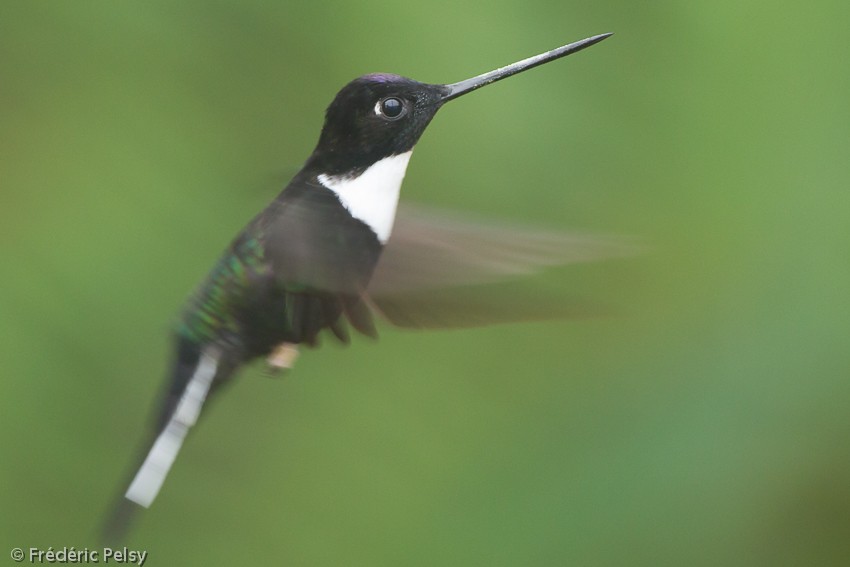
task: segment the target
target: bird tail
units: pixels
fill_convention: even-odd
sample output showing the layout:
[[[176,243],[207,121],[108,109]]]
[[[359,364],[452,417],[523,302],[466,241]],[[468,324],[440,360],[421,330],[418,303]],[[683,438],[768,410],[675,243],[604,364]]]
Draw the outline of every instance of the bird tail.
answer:
[[[188,381],[176,406],[167,422],[157,437],[125,494],[126,498],[146,508],[150,506],[157,495],[176,457],[189,430],[196,422],[211,386],[218,366],[218,353],[208,349],[201,352],[197,366]]]
[[[105,542],[119,543],[126,534],[139,507],[148,508],[156,497],[176,457],[189,430],[196,422],[215,379],[222,378],[221,352],[218,348],[210,346],[202,347],[181,339],[178,343],[172,377],[154,435],[147,439],[138,467],[125,493],[118,498],[101,534]]]

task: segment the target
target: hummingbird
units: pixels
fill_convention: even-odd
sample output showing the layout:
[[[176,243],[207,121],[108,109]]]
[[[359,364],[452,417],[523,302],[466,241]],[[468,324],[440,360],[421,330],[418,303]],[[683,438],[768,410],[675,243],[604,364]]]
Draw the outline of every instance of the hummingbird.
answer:
[[[209,397],[232,379],[240,367],[265,356],[271,369],[290,369],[301,345],[315,346],[324,331],[347,343],[350,327],[364,335],[376,337],[375,315],[401,327],[442,326],[445,312],[470,306],[457,303],[445,309],[421,304],[419,292],[496,281],[509,276],[526,274],[549,265],[595,260],[620,254],[618,247],[594,238],[475,222],[427,209],[398,207],[400,189],[413,149],[442,105],[487,85],[592,46],[612,35],[607,32],[578,41],[469,79],[449,84],[430,84],[391,74],[369,74],[355,79],[341,89],[327,109],[318,143],[306,162],[281,193],[236,236],[184,307],[174,331],[173,361],[158,416],[141,463],[126,491],[112,528],[125,521],[132,506],[149,507],[155,499],[187,435]]]

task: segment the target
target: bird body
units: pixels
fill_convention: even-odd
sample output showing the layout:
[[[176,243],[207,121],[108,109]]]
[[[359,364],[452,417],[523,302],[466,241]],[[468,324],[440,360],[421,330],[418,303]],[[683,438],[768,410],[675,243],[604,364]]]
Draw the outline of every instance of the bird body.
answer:
[[[413,148],[437,111],[446,102],[485,85],[592,45],[611,35],[605,34],[577,42],[477,77],[449,85],[426,84],[395,75],[373,74],[358,78],[342,88],[328,108],[317,147],[286,188],[236,236],[183,309],[175,330],[173,360],[167,389],[149,449],[125,495],[127,499],[145,507],[153,502],[190,427],[195,423],[207,397],[228,381],[239,367],[259,357],[273,357],[281,346],[316,345],[323,330],[328,330],[341,341],[348,342],[348,325],[366,335],[375,336],[373,313],[401,326],[414,326],[428,317],[412,316],[399,298],[407,291],[483,282],[523,273],[548,265],[618,255],[597,241],[529,230],[508,232],[486,225],[397,211],[400,188]]]

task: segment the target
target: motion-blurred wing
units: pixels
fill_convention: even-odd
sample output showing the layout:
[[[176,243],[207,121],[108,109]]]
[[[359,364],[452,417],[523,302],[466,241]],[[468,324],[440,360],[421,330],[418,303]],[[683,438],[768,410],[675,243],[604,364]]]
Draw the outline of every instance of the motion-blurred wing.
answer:
[[[456,213],[418,206],[404,205],[399,207],[393,232],[379,260],[368,288],[370,295],[464,285],[489,283],[539,272],[544,268],[630,256],[639,252],[639,246],[625,238],[545,230],[504,223],[462,217]]]
[[[609,315],[611,308],[587,300],[568,297],[522,283],[459,287],[442,290],[435,289],[384,294],[372,297],[369,302],[372,310],[394,326],[415,329],[452,329],[481,327],[495,324],[597,317]]]
[[[393,324],[405,327],[468,327],[512,321],[590,316],[605,311],[586,303],[549,296],[527,288],[483,286],[508,281],[537,273],[548,267],[632,256],[640,251],[640,246],[625,238],[545,230],[465,217],[458,214],[419,206],[404,205],[399,208],[393,232],[379,260],[367,291],[371,305]]]

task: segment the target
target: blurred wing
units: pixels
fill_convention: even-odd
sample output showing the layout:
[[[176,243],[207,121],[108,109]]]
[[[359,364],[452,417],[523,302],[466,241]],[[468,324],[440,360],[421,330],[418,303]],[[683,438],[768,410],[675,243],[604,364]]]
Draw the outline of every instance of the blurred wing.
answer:
[[[641,247],[627,238],[545,230],[504,223],[465,218],[456,213],[418,206],[404,205],[399,207],[394,230],[379,260],[368,287],[370,295],[465,285],[490,283],[540,272],[543,268],[631,256],[639,252]]]
[[[381,253],[377,240],[348,226],[354,222],[333,196],[313,187],[296,185],[287,190],[293,193],[285,204],[276,205],[268,215],[266,253],[278,281],[291,289],[297,287],[337,295],[343,303],[345,317],[359,332],[375,335],[369,308],[396,326],[426,328],[470,327],[515,321],[589,316],[603,311],[583,303],[550,296],[529,289],[493,290],[483,284],[503,284],[551,267],[635,255],[640,247],[625,238],[546,230],[462,216],[454,212],[412,205],[400,205],[392,235]],[[368,280],[371,265],[376,268]]]
[[[393,232],[379,260],[367,291],[372,307],[390,322],[398,326],[428,328],[467,327],[513,321],[591,316],[605,311],[581,302],[554,297],[524,288],[510,289],[480,285],[503,282],[537,273],[548,267],[632,256],[640,252],[640,246],[626,238],[544,230],[505,223],[466,218],[454,213],[418,206],[404,205],[399,208]]]
[[[415,329],[451,329],[480,327],[495,324],[597,317],[609,315],[611,311],[609,307],[549,292],[527,285],[508,285],[476,286],[391,294],[381,294],[371,298],[369,303],[372,310],[394,326]]]

